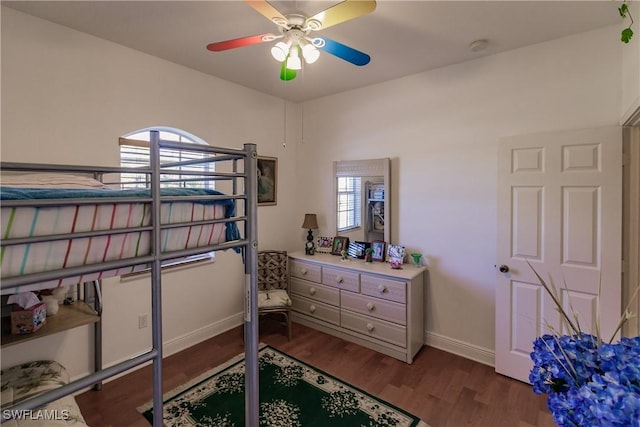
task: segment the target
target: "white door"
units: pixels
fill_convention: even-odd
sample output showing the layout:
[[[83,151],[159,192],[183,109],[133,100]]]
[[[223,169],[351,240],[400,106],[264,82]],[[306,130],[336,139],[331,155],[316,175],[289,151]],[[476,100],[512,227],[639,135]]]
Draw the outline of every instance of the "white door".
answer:
[[[509,272],[497,271],[495,371],[527,383],[532,364],[530,354],[535,337],[551,332],[550,326],[564,334],[552,302],[528,265],[527,260],[547,283],[554,282],[566,311],[579,313],[579,322],[583,332],[594,333],[598,308],[602,337],[611,337],[621,313],[622,141],[622,130],[617,127],[603,128],[510,137],[500,141],[498,157],[498,223],[497,266]],[[601,286],[599,306],[597,300],[599,282]]]

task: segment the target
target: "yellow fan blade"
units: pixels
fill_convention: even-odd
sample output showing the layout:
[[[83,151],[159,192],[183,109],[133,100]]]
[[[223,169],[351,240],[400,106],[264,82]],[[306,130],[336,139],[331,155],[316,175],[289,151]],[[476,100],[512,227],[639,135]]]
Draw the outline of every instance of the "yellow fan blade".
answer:
[[[370,13],[374,11],[376,7],[376,0],[345,0],[309,18],[308,21],[313,20],[317,20],[322,24],[321,28],[323,29]]]
[[[268,19],[278,25],[282,26],[287,20],[278,10],[265,0],[245,0],[246,3]]]

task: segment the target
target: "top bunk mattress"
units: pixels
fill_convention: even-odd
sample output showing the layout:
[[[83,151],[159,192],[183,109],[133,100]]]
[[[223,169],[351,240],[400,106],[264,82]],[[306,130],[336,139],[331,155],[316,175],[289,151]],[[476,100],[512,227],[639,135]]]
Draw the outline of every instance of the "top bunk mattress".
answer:
[[[150,189],[113,190],[101,188],[21,188],[2,186],[0,190],[0,198],[3,202],[11,200],[34,200],[33,206],[21,206],[7,207],[4,202],[0,208],[2,240],[46,236],[51,240],[13,245],[3,245],[0,251],[1,278],[5,278],[149,255],[151,251],[151,231],[127,231],[128,228],[149,226],[151,222],[151,203],[126,200],[134,198],[150,198]],[[231,199],[210,197],[225,195],[215,190],[188,188],[163,188],[160,195],[173,200],[161,202],[161,224],[184,224],[161,230],[161,251],[168,252],[203,247],[240,239],[240,234],[236,222],[198,224],[194,222],[230,218],[235,215],[235,202]],[[50,288],[66,284],[75,284],[138,271],[148,266],[137,265],[129,267],[54,280],[20,287],[20,292]],[[114,234],[96,235],[88,237],[60,236],[66,234],[101,231],[116,230]],[[47,199],[64,200],[60,206],[38,205],[38,201]],[[97,200],[91,204],[78,203],[73,200]],[[16,293],[18,289],[3,289],[1,293]],[[188,201],[174,199],[185,196],[189,197]]]

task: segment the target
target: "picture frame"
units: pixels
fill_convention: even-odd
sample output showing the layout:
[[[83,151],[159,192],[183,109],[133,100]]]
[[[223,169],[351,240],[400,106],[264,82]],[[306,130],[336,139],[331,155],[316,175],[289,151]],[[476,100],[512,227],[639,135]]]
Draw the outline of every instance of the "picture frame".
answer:
[[[319,236],[318,238],[317,236],[316,252],[319,253],[324,253],[329,254],[332,252],[333,238],[331,237]]]
[[[371,245],[372,251],[373,249],[372,256],[372,260],[375,261],[384,262],[385,260],[386,248],[386,242],[381,240],[374,240]]]
[[[332,249],[331,254],[336,255],[342,255],[342,250],[347,250],[349,243],[349,238],[347,237],[337,236],[333,238]]]
[[[277,183],[278,159],[274,157],[258,156],[257,159],[257,176],[258,184],[257,189],[258,206],[275,205],[277,204]]]
[[[366,249],[371,248],[371,242],[354,241],[349,243],[348,248],[348,255],[354,258],[359,259],[364,259],[365,257]]]
[[[389,262],[393,261],[398,262],[402,265],[404,263],[405,251],[405,247],[400,245],[393,245],[389,244],[387,252],[387,259]]]

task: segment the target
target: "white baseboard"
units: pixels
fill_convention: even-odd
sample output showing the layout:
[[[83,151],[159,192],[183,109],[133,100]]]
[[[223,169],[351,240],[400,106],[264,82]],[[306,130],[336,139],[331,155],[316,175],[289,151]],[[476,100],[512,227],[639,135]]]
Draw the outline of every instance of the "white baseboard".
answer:
[[[442,335],[431,332],[425,332],[425,344],[432,347],[487,365],[493,367],[495,366],[495,352],[491,349],[471,344]]]
[[[163,356],[166,357],[172,355],[197,344],[208,339],[218,335],[243,324],[243,313],[239,313],[201,328],[170,340],[164,342],[163,349]]]
[[[163,358],[170,356],[206,340],[243,324],[243,313],[236,314],[183,335],[164,342],[163,347]],[[141,368],[150,364],[152,362],[148,362],[107,379],[103,382],[108,382]],[[109,363],[104,363],[103,369],[112,366],[136,356],[135,354]],[[72,381],[89,375],[92,372],[87,372],[71,377]],[[85,391],[83,390],[75,394]]]

